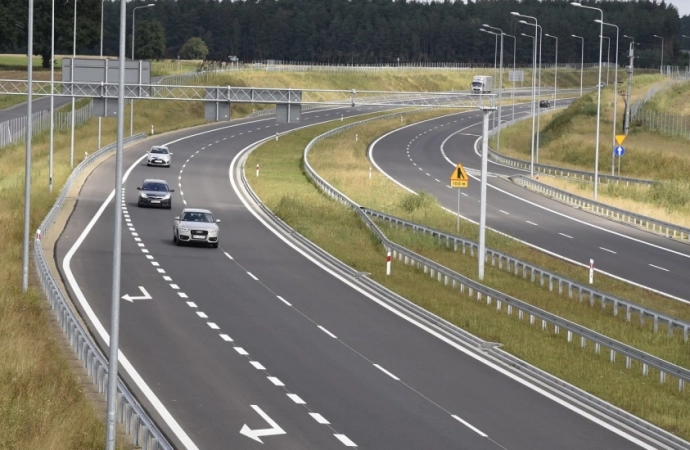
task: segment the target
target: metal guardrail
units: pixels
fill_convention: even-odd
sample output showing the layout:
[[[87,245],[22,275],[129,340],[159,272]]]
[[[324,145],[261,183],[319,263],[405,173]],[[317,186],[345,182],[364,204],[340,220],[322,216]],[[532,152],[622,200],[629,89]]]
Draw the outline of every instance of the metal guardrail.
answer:
[[[669,238],[677,239],[683,241],[690,242],[690,229],[677,225],[638,214],[608,205],[585,198],[531,179],[522,175],[516,175],[508,178],[516,184],[533,190],[544,195],[555,199],[604,216],[608,218],[637,226],[652,232],[657,233]]]
[[[56,316],[58,322],[93,381],[98,387],[99,393],[105,393],[108,379],[108,361],[89,333],[83,326],[61,291],[60,286],[51,272],[44,254],[39,236],[34,242],[34,258],[38,274],[46,296]],[[124,424],[125,432],[133,435],[134,445],[146,450],[173,450],[171,445],[120,378],[117,385],[117,421]],[[55,203],[39,227],[40,235],[44,237],[53,224],[63,205],[68,192],[75,180],[83,170],[101,156],[116,149],[116,142],[93,153],[78,165],[69,177]],[[137,142],[145,138],[146,134],[139,134],[125,139],[125,145]]]
[[[508,314],[512,314],[513,309],[517,309],[519,320],[527,313],[532,326],[537,319],[541,320],[541,328],[546,330],[549,324],[558,335],[561,329],[566,330],[568,342],[572,341],[575,335],[580,336],[581,347],[585,347],[587,341],[592,341],[598,354],[603,346],[609,349],[611,362],[615,362],[616,355],[619,353],[626,357],[626,368],[630,368],[633,360],[642,364],[643,375],[647,375],[651,366],[660,372],[660,381],[664,383],[668,375],[678,378],[678,388],[682,392],[685,382],[690,381],[690,370],[684,368],[661,359],[574,323],[496,290],[483,285],[391,241],[367,215],[360,206],[319,176],[308,162],[308,153],[316,142],[357,126],[388,117],[381,116],[340,127],[323,134],[311,141],[304,150],[303,160],[306,173],[315,183],[322,190],[332,198],[355,210],[388,250],[392,252],[394,260],[412,265],[447,285],[452,282],[452,287],[480,301],[484,298],[489,306],[495,301],[497,310],[501,310],[505,303]]]
[[[356,278],[373,292],[408,312],[433,324],[457,339],[473,347],[482,349],[515,370],[524,373],[610,417],[620,421],[633,429],[674,449],[685,450],[690,449],[690,443],[626,411],[596,397],[500,349],[498,344],[485,341],[396,294],[378,283],[361,274],[332,256],[302,236],[283,221],[264,205],[261,200],[252,189],[247,180],[243,160],[240,175],[244,189],[266,215],[285,232],[344,272]],[[306,159],[306,155],[316,142],[327,137],[371,120],[371,119],[357,124],[347,125],[314,138],[305,149],[304,163],[310,177],[322,188],[327,186],[329,195],[333,198],[358,212],[368,226],[379,236],[385,237],[378,228],[361,210],[357,205],[318,176]],[[262,144],[266,140],[257,143],[250,151]],[[642,370],[648,374],[648,366],[644,365]],[[679,387],[683,388],[684,382],[679,381]],[[471,296],[473,291],[468,286],[468,292]],[[373,120],[392,117],[388,115]],[[512,314],[511,305],[506,309]],[[521,319],[524,313],[518,313]],[[587,343],[583,337],[582,344]],[[602,349],[599,343],[597,349]],[[666,376],[660,376],[664,381]],[[501,303],[496,305],[500,309]],[[556,327],[553,331],[558,332]]]
[[[659,330],[659,324],[666,324],[669,335],[673,335],[675,329],[680,329],[683,333],[683,338],[686,343],[690,337],[690,324],[668,315],[653,310],[632,302],[610,295],[574,281],[547,270],[493,249],[487,248],[487,259],[491,260],[491,265],[526,279],[528,275],[532,283],[539,282],[540,287],[548,286],[549,291],[556,289],[559,295],[567,292],[568,298],[575,298],[581,302],[585,299],[589,299],[590,306],[594,307],[596,303],[600,304],[602,309],[606,309],[609,304],[613,307],[613,315],[618,316],[621,309],[625,311],[625,320],[631,322],[633,314],[637,314],[641,325],[650,317],[653,321],[653,328],[655,332]],[[392,226],[399,226],[409,228],[415,233],[419,231],[424,235],[428,234],[432,237],[437,237],[439,243],[444,240],[446,247],[453,246],[454,251],[461,250],[464,255],[469,252],[470,256],[478,256],[479,247],[477,243],[463,238],[377,211],[362,207],[361,211],[375,219],[382,220]]]

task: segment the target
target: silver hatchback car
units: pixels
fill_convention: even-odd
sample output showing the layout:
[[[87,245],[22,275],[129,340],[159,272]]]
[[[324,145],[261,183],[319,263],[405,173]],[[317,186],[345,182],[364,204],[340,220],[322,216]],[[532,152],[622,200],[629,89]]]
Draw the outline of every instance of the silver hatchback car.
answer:
[[[147,166],[162,166],[170,168],[171,162],[171,156],[172,154],[167,147],[163,146],[152,146],[147,155]]]
[[[173,232],[173,240],[178,246],[184,243],[200,243],[211,244],[212,247],[217,248],[219,243],[219,228],[217,224],[220,223],[220,219],[215,219],[212,213],[208,209],[186,208],[174,219]]]

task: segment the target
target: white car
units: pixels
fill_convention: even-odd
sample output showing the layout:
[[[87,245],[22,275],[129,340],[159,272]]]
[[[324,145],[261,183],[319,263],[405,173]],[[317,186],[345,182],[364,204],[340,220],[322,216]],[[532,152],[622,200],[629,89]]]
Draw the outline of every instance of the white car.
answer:
[[[174,217],[173,234],[173,240],[178,246],[184,243],[200,243],[211,244],[212,247],[217,248],[219,243],[219,228],[217,224],[220,223],[220,219],[215,219],[212,213],[208,209],[188,208],[184,208],[178,217]]]
[[[159,166],[170,167],[172,154],[167,147],[163,146],[153,146],[149,151],[147,155],[147,166]]]

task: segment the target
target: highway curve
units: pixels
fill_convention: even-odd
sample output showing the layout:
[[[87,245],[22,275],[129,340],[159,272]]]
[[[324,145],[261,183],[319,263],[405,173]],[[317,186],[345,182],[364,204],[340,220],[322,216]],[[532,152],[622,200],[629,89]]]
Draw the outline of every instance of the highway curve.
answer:
[[[122,376],[177,448],[218,449],[222,448],[333,449],[352,447],[375,449],[496,449],[529,450],[537,448],[581,449],[586,448],[627,449],[632,447],[655,448],[615,424],[504,368],[476,349],[470,349],[428,324],[407,316],[323,259],[302,248],[292,236],[279,235],[238,188],[237,171],[229,168],[243,148],[297,125],[277,125],[273,117],[210,125],[153,138],[125,150],[125,168],[128,172],[123,196],[126,209],[122,248],[122,294],[152,298],[122,302],[120,343]],[[56,260],[73,299],[102,348],[106,347],[110,308],[113,218],[112,201],[114,159],[110,158],[92,173],[80,193],[78,203],[56,247]],[[172,243],[172,222],[184,204],[210,208],[220,220],[220,248],[178,247]],[[141,209],[136,206],[137,188],[145,178],[164,178],[176,186],[172,210]],[[172,168],[147,168],[141,158],[150,145],[168,143],[173,155]],[[366,112],[364,108],[313,110],[302,115],[303,125]]]
[[[517,186],[504,178],[526,172],[490,162],[487,195],[487,226],[507,234],[546,251],[587,266],[592,258],[597,270],[669,295],[688,303],[688,289],[690,285],[686,274],[690,266],[690,246],[681,242],[675,241],[556,202]],[[415,124],[389,133],[375,142],[370,148],[370,153],[377,166],[394,181],[415,192],[426,191],[437,197],[442,205],[454,212],[458,207],[458,191],[449,187],[449,178],[456,164],[461,163],[467,168],[471,179],[468,188],[460,190],[460,215],[479,222],[481,158],[474,147],[481,134],[481,113],[472,111]],[[516,106],[516,115],[528,113],[529,105]],[[503,108],[504,120],[510,120],[512,112],[511,108]],[[609,152],[601,150],[600,157],[607,158]]]

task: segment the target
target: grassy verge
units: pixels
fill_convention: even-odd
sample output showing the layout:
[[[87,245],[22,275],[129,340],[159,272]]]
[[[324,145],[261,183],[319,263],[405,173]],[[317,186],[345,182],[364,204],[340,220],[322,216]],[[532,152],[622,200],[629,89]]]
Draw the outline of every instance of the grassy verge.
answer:
[[[679,224],[687,224],[690,211],[690,184],[687,180],[687,175],[690,171],[690,155],[687,151],[689,140],[678,137],[669,137],[633,126],[624,143],[626,151],[620,162],[620,175],[625,176],[657,180],[659,184],[650,188],[633,186],[603,185],[600,191],[603,195],[597,200],[613,205]],[[582,170],[593,171],[595,154],[596,94],[588,94],[564,111],[548,114],[542,120],[539,156],[540,163]],[[606,174],[611,173],[612,157],[612,90],[606,89],[602,97],[602,116],[600,138],[599,171]],[[501,153],[518,158],[529,159],[530,153],[531,123],[525,121],[502,131]],[[687,102],[690,82],[661,95],[651,102],[654,108],[680,107],[677,102]],[[641,95],[654,83],[660,80],[658,76],[647,75],[636,78],[634,96]],[[578,195],[590,196],[591,187],[581,183],[558,182],[546,180],[550,183],[557,183],[561,187]],[[620,101],[618,111],[618,134],[622,130],[623,108]],[[613,161],[617,174],[618,158]]]
[[[0,244],[0,367],[0,448],[65,449],[87,449],[102,448],[105,437],[103,420],[86,401],[76,377],[68,365],[48,324],[54,320],[51,312],[47,309],[40,288],[34,285],[25,295],[20,290],[21,270],[22,211],[24,178],[24,145],[15,145],[0,150],[0,220],[5,237]],[[48,189],[48,135],[34,137],[32,165],[31,230],[35,230],[54,202],[59,190],[70,173],[69,162],[70,135],[67,131],[55,135],[55,158],[54,177],[57,188],[52,194]],[[146,130],[153,124],[158,132],[181,128],[203,123],[203,109],[201,104],[193,102],[168,102],[163,109],[160,101],[137,101],[136,130]],[[75,129],[75,155],[94,152],[97,144],[97,118]],[[103,120],[103,142],[108,143],[116,140],[116,120],[110,118]]]
[[[678,393],[674,383],[659,384],[653,377],[642,377],[640,367],[633,363],[633,370],[626,370],[623,362],[609,363],[606,355],[596,355],[591,347],[581,350],[577,344],[567,343],[564,337],[541,331],[540,327],[531,327],[525,322],[470,299],[409,267],[395,264],[391,278],[384,275],[383,249],[354,213],[323,195],[306,178],[301,167],[302,151],[314,135],[342,124],[337,123],[318,126],[282,138],[280,142],[269,142],[251,154],[247,163],[250,167],[260,162],[262,167],[262,178],[250,178],[252,186],[267,205],[302,234],[355,269],[370,272],[371,277],[425,308],[484,339],[504,343],[504,349],[594,394],[685,438],[690,437],[690,424],[687,420],[687,393]],[[428,215],[439,217],[438,208],[425,206],[407,195],[389,190],[379,191],[386,183],[380,176],[368,181],[368,171],[359,171],[364,148],[355,146],[353,137],[345,134],[334,137],[350,142],[347,146],[338,146],[338,165],[327,150],[339,144],[331,140],[320,144],[311,161],[321,173],[329,172],[328,179],[342,188],[347,187],[348,194],[361,193],[385,203],[393,212],[403,210],[420,219]],[[429,252],[429,257],[443,257],[443,263],[459,265],[460,256],[438,248],[418,236],[395,231],[391,236],[414,249]],[[583,311],[590,307],[560,298],[558,308],[569,302]],[[386,126],[382,123],[377,124],[379,134],[386,128],[401,126],[399,120]],[[369,140],[367,131],[359,128],[360,142]],[[592,321],[609,321],[603,314],[599,319],[592,317]],[[471,276],[475,262],[467,269]],[[657,340],[660,335],[645,338]],[[414,119],[408,117],[402,124]],[[362,204],[371,204],[356,198]]]

